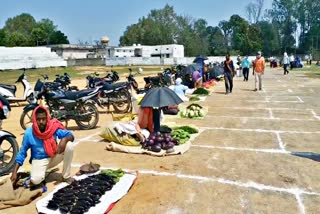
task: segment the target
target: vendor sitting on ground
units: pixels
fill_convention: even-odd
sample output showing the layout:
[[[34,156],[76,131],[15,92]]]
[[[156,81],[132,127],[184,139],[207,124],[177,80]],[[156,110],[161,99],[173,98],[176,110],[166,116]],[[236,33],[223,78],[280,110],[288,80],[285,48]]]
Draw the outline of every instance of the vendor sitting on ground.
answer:
[[[175,85],[170,86],[169,88],[172,90],[185,102],[189,101],[188,97],[185,96],[186,92],[189,88],[186,86],[182,84],[182,80],[181,78],[177,78],[175,82]]]
[[[202,77],[199,71],[197,70],[195,71],[194,71],[192,75],[192,79],[194,84],[194,88],[196,89],[202,87]]]
[[[59,164],[63,159],[63,168],[62,175],[63,181],[70,183],[72,179],[70,175],[71,166],[73,155],[73,143],[69,143],[74,140],[74,136],[70,131],[66,130],[62,124],[57,119],[51,119],[48,111],[45,107],[39,106],[33,111],[32,119],[33,123],[32,127],[26,129],[21,148],[16,158],[16,164],[11,176],[11,180],[14,185],[17,181],[17,173],[20,166],[22,166],[24,161],[27,156],[27,150],[31,148],[31,154],[30,163],[32,164],[30,181],[26,184],[34,187],[42,184],[48,171]],[[56,141],[57,138],[61,139],[58,145]]]

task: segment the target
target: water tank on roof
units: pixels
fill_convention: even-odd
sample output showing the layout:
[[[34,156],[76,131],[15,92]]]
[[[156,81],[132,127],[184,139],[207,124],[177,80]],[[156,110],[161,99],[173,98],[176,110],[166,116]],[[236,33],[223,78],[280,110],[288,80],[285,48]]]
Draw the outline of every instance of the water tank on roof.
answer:
[[[109,37],[105,36],[104,35],[101,39],[101,43],[104,44],[108,44],[110,40]]]

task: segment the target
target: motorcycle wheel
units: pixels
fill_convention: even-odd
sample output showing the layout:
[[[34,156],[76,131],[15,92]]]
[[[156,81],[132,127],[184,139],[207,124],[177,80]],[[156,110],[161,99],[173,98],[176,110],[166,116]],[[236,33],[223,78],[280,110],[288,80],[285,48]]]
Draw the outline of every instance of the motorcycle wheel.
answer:
[[[23,111],[23,112],[20,117],[20,126],[25,130],[29,127],[33,126],[32,125],[32,117],[33,109],[31,109],[27,111]]]
[[[11,172],[15,165],[15,161],[19,148],[16,140],[12,137],[4,137],[0,142],[0,176],[7,174],[8,174]]]
[[[90,115],[84,116],[84,118],[74,120],[80,129],[82,129],[86,130],[95,128],[99,120],[99,115],[98,110],[94,104],[90,102],[82,104],[78,108],[78,112],[79,110],[80,114],[89,114]]]
[[[131,95],[130,94],[128,91],[118,91],[120,92],[116,92],[114,96],[116,97],[113,99],[117,100],[112,104],[114,109],[116,113],[127,113],[131,111],[132,109]]]

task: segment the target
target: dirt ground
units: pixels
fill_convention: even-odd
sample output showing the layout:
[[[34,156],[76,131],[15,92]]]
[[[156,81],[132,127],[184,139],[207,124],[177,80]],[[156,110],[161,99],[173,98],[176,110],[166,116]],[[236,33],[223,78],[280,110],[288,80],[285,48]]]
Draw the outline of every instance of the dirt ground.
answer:
[[[77,129],[74,123],[69,124],[76,137],[77,145],[74,153],[73,172],[77,171],[79,165],[93,161],[104,167],[119,168],[139,172],[137,181],[128,194],[117,203],[110,213],[166,213],[170,214],[199,213],[286,213],[291,214],[302,213],[320,213],[320,166],[318,162],[309,159],[293,156],[289,152],[320,152],[319,142],[320,136],[320,80],[307,78],[303,72],[294,70],[284,77],[282,70],[272,70],[268,69],[263,79],[264,86],[262,91],[254,92],[254,81],[251,75],[248,82],[243,82],[242,77],[235,77],[233,94],[224,95],[224,83],[220,82],[214,87],[214,91],[202,104],[209,108],[208,115],[202,120],[179,119],[172,117],[166,120],[182,124],[193,124],[199,127],[201,131],[200,135],[194,140],[191,149],[183,155],[164,157],[157,157],[111,152],[105,150],[105,144],[98,135],[102,127],[112,120],[110,114],[100,113],[99,128],[86,131]],[[19,124],[19,119],[23,107],[13,107],[11,117],[3,123],[3,128],[16,134],[19,144],[23,136],[23,131]],[[7,214],[26,213],[30,214],[37,213],[34,200],[30,205],[0,211]],[[85,80],[74,80],[73,84],[84,86]],[[49,191],[54,188],[54,181],[48,184]],[[26,169],[31,168],[27,164]]]

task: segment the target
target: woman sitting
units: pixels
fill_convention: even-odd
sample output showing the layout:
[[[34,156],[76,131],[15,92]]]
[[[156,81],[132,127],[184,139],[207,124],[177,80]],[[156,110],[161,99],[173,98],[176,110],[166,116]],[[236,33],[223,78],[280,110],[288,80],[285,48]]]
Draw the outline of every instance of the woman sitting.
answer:
[[[182,80],[181,78],[177,78],[175,82],[175,85],[170,86],[169,88],[172,90],[185,102],[189,101],[189,100],[185,95],[186,92],[189,88],[186,86],[182,84]]]

